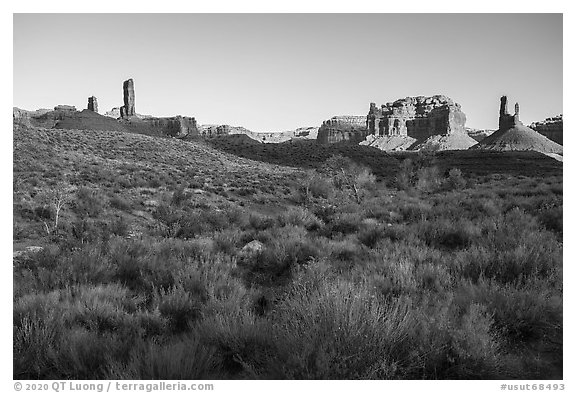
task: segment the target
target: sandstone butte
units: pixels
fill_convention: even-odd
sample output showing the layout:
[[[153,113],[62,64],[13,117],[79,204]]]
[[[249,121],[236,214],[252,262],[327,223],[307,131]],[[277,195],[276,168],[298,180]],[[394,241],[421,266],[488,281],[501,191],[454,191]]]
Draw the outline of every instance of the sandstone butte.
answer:
[[[375,147],[385,151],[430,149],[433,150],[452,150],[467,149],[477,142],[467,135],[465,127],[466,117],[458,104],[448,97],[441,95],[436,95],[429,97],[419,96],[400,99],[377,107],[375,103],[371,103],[363,132],[358,136],[362,139],[359,144]]]

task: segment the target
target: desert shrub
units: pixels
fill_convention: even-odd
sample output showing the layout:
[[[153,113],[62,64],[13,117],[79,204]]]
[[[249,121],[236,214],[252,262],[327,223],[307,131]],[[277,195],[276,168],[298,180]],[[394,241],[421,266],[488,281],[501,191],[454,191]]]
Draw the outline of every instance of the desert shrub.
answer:
[[[129,211],[133,208],[132,207],[131,203],[124,198],[118,195],[114,195],[109,201],[110,205],[112,208],[124,211]]]
[[[302,180],[295,184],[299,197],[300,202],[306,205],[312,202],[314,198],[330,199],[334,192],[334,188],[331,180],[325,176],[315,171],[311,171],[306,173]]]
[[[439,219],[434,221],[428,221],[419,223],[416,228],[419,232],[419,236],[424,240],[426,244],[432,247],[447,250],[454,250],[465,249],[471,245],[475,238],[480,237],[480,229],[472,224],[470,221],[458,221],[454,222],[444,219]]]
[[[552,208],[541,211],[538,216],[539,220],[546,229],[555,232],[559,234],[563,234],[563,211],[562,207],[555,207],[557,208]]]
[[[411,223],[424,221],[429,219],[433,214],[433,209],[429,202],[419,200],[410,199],[399,202],[397,205],[398,213],[402,218],[402,220]]]
[[[196,331],[199,336],[212,347],[216,349],[214,356],[222,371],[222,377],[229,378],[270,379],[283,378],[282,371],[278,365],[284,356],[278,349],[278,337],[274,336],[271,324],[265,319],[257,317],[252,313],[244,309],[237,309],[228,313],[219,313],[209,318],[204,319],[199,325]]]
[[[322,221],[326,223],[330,222],[335,214],[337,213],[337,209],[336,206],[330,204],[328,205],[318,204],[320,205],[315,205],[312,209],[312,211],[316,217],[317,217]]]
[[[257,189],[256,189],[252,187],[243,187],[236,190],[235,193],[240,196],[249,196],[254,194],[257,193]]]
[[[277,220],[280,226],[292,225],[297,226],[304,226],[307,230],[312,231],[319,229],[322,225],[322,222],[311,212],[307,209],[300,207],[289,207],[287,211],[278,216]]]
[[[70,247],[78,246],[78,243],[82,244],[89,243],[93,243],[105,237],[105,229],[103,223],[87,217],[83,218],[79,216],[75,221],[70,224],[69,229],[72,236],[76,241],[75,244],[69,244],[69,248]]]
[[[189,197],[185,191],[185,186],[181,186],[176,188],[172,195],[172,197],[170,203],[173,206],[180,207],[188,198]]]
[[[127,220],[123,217],[121,216],[111,220],[106,227],[106,228],[110,233],[114,235],[123,237],[128,235],[129,227]]]
[[[104,210],[103,199],[96,190],[92,190],[85,187],[80,187],[76,192],[76,197],[74,203],[74,208],[77,214],[81,216],[93,218],[97,218]]]
[[[268,229],[274,227],[276,220],[272,217],[264,215],[257,213],[250,214],[248,219],[249,227],[259,231],[263,231]],[[247,229],[245,226],[243,229]]]
[[[446,290],[451,289],[454,280],[450,273],[448,268],[440,264],[428,263],[419,263],[415,268],[413,274],[418,287],[424,290],[440,292]]]
[[[246,228],[250,225],[249,218],[249,214],[246,210],[239,207],[235,205],[228,205],[223,211],[230,225],[234,225],[242,228]]]
[[[361,221],[361,217],[357,214],[343,214],[341,213],[331,218],[330,222],[326,225],[322,231],[323,234],[328,237],[333,237],[338,234],[343,235],[352,234],[357,232],[360,228],[362,224]]]
[[[448,171],[448,176],[446,180],[445,178],[444,184],[444,188],[450,190],[460,190],[466,187],[467,183],[466,179],[464,178],[460,169],[456,168],[453,168]]]
[[[36,217],[37,218],[41,220],[49,220],[53,219],[53,214],[51,209],[47,206],[39,206],[35,208],[34,209],[34,213]]]
[[[319,172],[331,180],[333,185],[339,190],[348,194],[358,203],[360,203],[368,191],[372,189],[376,179],[368,167],[358,164],[349,158],[341,155],[334,155],[325,161]]]
[[[148,248],[140,242],[115,242],[110,245],[110,252],[109,254],[111,263],[115,268],[115,279],[129,288],[135,290],[149,289],[146,282],[143,280],[141,263],[148,252]]]
[[[61,277],[58,287],[74,284],[107,284],[113,282],[114,268],[110,263],[105,251],[102,248],[102,244],[95,243],[72,252],[62,259],[58,267],[52,271]]]
[[[415,188],[420,191],[431,193],[438,191],[442,187],[443,179],[441,175],[440,170],[435,166],[430,167],[425,167],[418,169],[416,174],[417,178],[415,185]]]
[[[345,272],[364,263],[366,256],[366,254],[361,246],[349,240],[343,240],[345,241],[332,243],[328,249],[329,254],[328,258],[332,266],[339,272]]]
[[[81,379],[94,378],[104,378],[107,373],[108,365],[113,353],[119,349],[119,342],[115,340],[113,336],[105,335],[100,335],[80,327],[76,327],[66,331],[59,344],[59,350],[57,354],[57,361],[55,367],[57,369],[56,374],[63,378]]]
[[[61,324],[56,316],[52,316],[49,318],[26,317],[14,324],[13,347],[14,351],[13,366],[13,372],[14,378],[21,379],[37,379],[48,378],[54,375],[51,371],[53,363],[54,346],[61,334],[62,330]]]
[[[162,186],[162,182],[160,178],[155,176],[154,176],[150,178],[147,183],[146,186],[153,188],[158,188]]]
[[[417,179],[416,174],[416,170],[415,165],[412,159],[408,158],[401,162],[398,172],[396,176],[396,185],[398,189],[403,190],[407,190],[411,188],[415,183]]]
[[[213,238],[214,242],[214,250],[217,252],[223,252],[229,254],[235,253],[236,249],[241,243],[242,236],[241,232],[237,229],[227,229],[215,233]]]
[[[153,212],[153,217],[157,220],[166,225],[169,226],[177,222],[179,217],[178,211],[174,208],[166,204],[160,203],[157,208]]]
[[[516,284],[527,283],[537,278],[546,278],[550,280],[550,284],[555,284],[560,274],[561,256],[561,248],[552,235],[547,236],[543,233],[535,233],[522,238],[510,247],[504,247],[506,240],[500,238],[497,242],[489,241],[487,248],[473,247],[466,251],[456,254],[451,268],[457,274],[475,281],[482,277],[495,280],[503,284],[512,283]]]
[[[59,246],[53,245],[54,246],[45,247],[41,250],[28,256],[28,257],[21,262],[20,267],[23,269],[27,269],[33,272],[37,271],[40,269],[51,270],[55,269],[59,262],[63,254],[63,250]]]
[[[193,294],[186,290],[181,286],[173,286],[170,290],[161,292],[160,295],[158,308],[161,315],[169,320],[171,327],[174,332],[180,332],[188,330],[193,322],[200,318],[202,314],[202,300]]]
[[[208,232],[220,231],[229,225],[229,221],[225,212],[219,211],[201,210],[187,213],[178,218],[178,229],[175,234],[176,237],[187,239],[193,238],[201,234]]]
[[[132,351],[129,361],[125,364],[118,364],[109,371],[108,378],[114,379],[149,380],[184,380],[213,379],[218,377],[219,363],[215,353],[215,348],[205,345],[197,337],[189,336],[167,344],[160,345],[154,343],[142,344]]]
[[[416,320],[411,312],[409,303],[404,300],[395,301],[387,304],[379,304],[365,287],[359,287],[343,281],[325,282],[315,289],[303,287],[296,283],[288,298],[277,307],[274,321],[279,337],[284,337],[282,349],[290,358],[279,366],[289,378],[308,379],[350,379],[365,378],[388,379],[397,378],[411,373],[416,361],[412,357]]]
[[[363,215],[367,218],[374,218],[380,220],[390,221],[394,221],[394,214],[391,214],[391,208],[383,198],[372,198],[374,199],[366,200],[362,205]]]
[[[520,288],[515,288],[509,285],[501,286],[487,280],[481,280],[475,284],[467,283],[458,288],[456,292],[458,301],[465,304],[474,303],[484,304],[489,312],[493,314],[494,322],[499,329],[512,343],[536,341],[544,338],[554,340],[561,334],[562,318],[562,298],[548,289],[543,290],[536,287]]]
[[[43,294],[23,296],[15,303],[14,317],[16,358],[14,374],[37,378],[75,378],[104,377],[110,359],[118,359],[127,355],[132,344],[138,337],[138,329],[130,313],[136,311],[138,302],[128,296],[126,290],[117,285],[104,286],[76,286]],[[36,359],[28,358],[32,353]],[[37,341],[43,339],[42,345]]]
[[[288,225],[287,226],[270,230],[265,233],[258,233],[258,240],[264,241],[265,247],[262,252],[248,256],[241,261],[241,265],[246,269],[246,277],[247,281],[265,285],[280,284],[287,281],[291,278],[295,268],[299,265],[305,264],[316,258],[320,255],[320,250],[313,240],[309,239],[305,228]]]
[[[329,199],[333,192],[332,183],[327,179],[323,177],[317,177],[311,183],[309,188],[310,192],[313,197],[318,198]]]
[[[379,241],[387,237],[386,234],[386,229],[382,226],[371,226],[373,227],[368,227],[361,230],[358,234],[358,240],[367,247],[372,248],[376,246]]]

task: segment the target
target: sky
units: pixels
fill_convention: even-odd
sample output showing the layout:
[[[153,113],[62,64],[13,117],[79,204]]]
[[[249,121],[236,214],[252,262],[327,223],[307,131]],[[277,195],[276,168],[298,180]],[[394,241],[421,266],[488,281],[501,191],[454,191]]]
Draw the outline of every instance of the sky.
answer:
[[[306,126],[318,126],[325,120],[337,115],[366,115],[371,101],[379,105],[409,96],[444,94],[460,104],[467,117],[467,127],[497,129],[499,97],[508,94],[511,112],[515,102],[519,102],[522,121],[526,124],[563,113],[562,43],[563,14],[13,14],[13,106],[25,109],[51,108],[60,104],[73,105],[80,109],[86,108],[88,96],[97,96],[100,114],[122,105],[122,82],[130,77],[134,80],[136,113],[158,116],[194,116],[199,124],[229,124],[263,132],[290,130]]]

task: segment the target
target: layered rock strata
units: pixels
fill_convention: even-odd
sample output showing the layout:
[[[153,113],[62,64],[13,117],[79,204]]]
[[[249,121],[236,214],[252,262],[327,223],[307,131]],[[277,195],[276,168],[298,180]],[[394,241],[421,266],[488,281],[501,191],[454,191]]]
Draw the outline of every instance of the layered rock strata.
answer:
[[[318,130],[317,137],[317,142],[324,144],[343,142],[359,143],[365,139],[369,132],[368,132],[366,124],[366,116],[336,116],[324,122]]]
[[[76,111],[76,107],[75,106],[67,105],[58,105],[54,107],[54,111],[61,111],[74,112]]]
[[[448,97],[441,95],[437,95],[430,97],[419,96],[415,97],[408,97],[377,107],[375,103],[371,103],[367,119],[368,133],[378,136],[409,136],[419,140],[435,135],[441,135],[455,133],[464,133],[464,127],[466,120],[466,116],[461,110],[460,105],[454,102]]]
[[[563,115],[561,114],[552,118],[548,118],[542,121],[532,123],[529,127],[533,129],[553,141],[563,146]]]
[[[382,150],[463,150],[475,145],[476,141],[467,134],[465,127],[466,117],[458,104],[448,97],[441,95],[437,95],[429,97],[420,96],[414,97],[408,97],[377,107],[375,103],[371,103],[367,117],[367,124],[369,136],[363,144],[376,147]]]
[[[139,121],[136,122],[144,124],[149,129],[163,135],[180,138],[190,136],[198,136],[199,132],[195,118],[177,115],[179,116],[164,118],[149,117],[137,120]]]

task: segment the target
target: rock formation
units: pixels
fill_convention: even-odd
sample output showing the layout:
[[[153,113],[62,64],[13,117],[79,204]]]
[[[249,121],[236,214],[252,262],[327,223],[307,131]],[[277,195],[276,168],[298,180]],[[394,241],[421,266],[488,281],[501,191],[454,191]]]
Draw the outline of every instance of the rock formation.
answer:
[[[507,97],[503,96],[500,101],[499,122],[499,129],[495,132],[481,141],[471,149],[478,149],[502,151],[507,151],[511,150],[520,151],[536,151],[547,154],[562,154],[563,151],[562,146],[547,138],[543,135],[526,126],[520,121],[519,114],[519,105],[515,104],[515,111],[514,115],[508,114],[507,103]]]
[[[156,131],[162,135],[181,138],[188,136],[198,136],[199,132],[195,118],[192,117],[180,116],[166,118],[146,117],[148,118],[139,119],[137,123],[142,123],[149,129]],[[136,125],[136,122],[132,123]]]
[[[29,112],[25,110],[20,109],[16,107],[13,107],[13,123],[15,124],[19,124],[25,126],[31,126],[31,117]]]
[[[495,132],[497,130],[485,129],[477,129],[465,127],[465,130],[468,135],[469,136],[478,142],[484,139],[488,136]]]
[[[54,107],[54,111],[69,111],[67,112],[73,111],[71,112],[76,111],[76,107],[75,106],[67,105],[58,105]]]
[[[98,113],[98,109],[97,98],[94,96],[92,96],[88,98],[88,105],[87,109],[92,111]]]
[[[542,121],[532,123],[529,127],[535,130],[558,144],[563,145],[563,115],[561,114],[552,118],[548,118]]]
[[[119,107],[115,107],[105,113],[105,116],[112,117],[116,119],[120,118],[121,116],[121,108]]]
[[[440,95],[429,97],[419,96],[400,99],[377,108],[375,103],[371,103],[367,119],[369,133],[378,136],[393,136],[397,135],[413,137],[418,140],[424,139],[430,136],[464,132],[466,117],[462,111],[459,104],[455,103],[448,97]]]
[[[116,120],[99,114],[88,109],[85,109],[79,112],[60,112],[59,115],[53,120],[56,120],[54,125],[49,128],[64,129],[93,130],[128,132],[126,128]]]
[[[354,143],[358,143],[365,139],[368,134],[368,131],[366,125],[366,116],[335,116],[328,120],[324,121],[320,128],[318,129],[317,140],[320,143],[326,144],[346,141]]]
[[[123,118],[133,116],[135,115],[135,102],[134,83],[132,79],[129,79],[123,82],[123,95],[124,105],[121,109],[121,117]]]
[[[362,144],[376,147],[382,150],[418,150],[423,149],[446,150],[458,150],[467,149],[477,143],[465,131],[466,116],[461,110],[461,106],[448,97],[441,95],[436,95],[429,97],[420,96],[414,97],[408,97],[377,107],[375,103],[371,103],[367,119],[367,124],[369,137]]]
[[[282,143],[291,141],[306,140],[317,140],[318,127],[303,127],[288,131],[272,132],[257,132],[249,130],[244,127],[239,126],[219,125],[208,124],[198,126],[201,137],[214,137],[222,135],[236,135],[240,134],[245,135],[256,141],[264,143]]]
[[[206,137],[213,137],[221,135],[227,135],[231,133],[231,129],[237,128],[227,125],[216,125],[210,124],[212,125],[201,125],[199,128],[199,132],[201,136]]]

